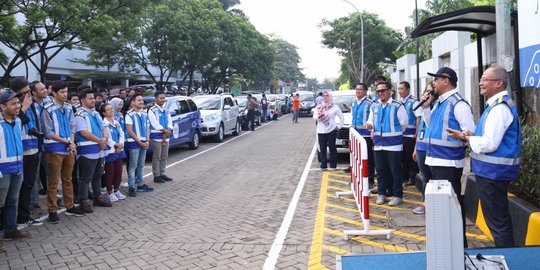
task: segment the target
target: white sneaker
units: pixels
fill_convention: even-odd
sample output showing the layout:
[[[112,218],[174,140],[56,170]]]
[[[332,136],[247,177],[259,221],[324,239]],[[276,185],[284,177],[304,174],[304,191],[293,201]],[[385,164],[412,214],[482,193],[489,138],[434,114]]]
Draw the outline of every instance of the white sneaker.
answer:
[[[385,203],[386,197],[385,195],[378,195],[376,200],[376,204],[380,205]]]
[[[122,182],[120,186],[123,187],[129,187],[129,184],[126,182]]]
[[[110,195],[109,193],[107,197],[110,202],[115,202],[119,200],[115,195],[116,194],[112,193]]]
[[[390,206],[397,206],[402,204],[403,203],[403,199],[398,197],[393,197],[389,203],[387,204]]]
[[[127,197],[124,195],[118,190],[119,191],[114,192],[114,194],[117,198],[119,200],[123,200]]]
[[[328,171],[336,171],[336,168],[328,168]]]
[[[425,214],[425,206],[422,204],[420,205],[411,211],[415,214]]]

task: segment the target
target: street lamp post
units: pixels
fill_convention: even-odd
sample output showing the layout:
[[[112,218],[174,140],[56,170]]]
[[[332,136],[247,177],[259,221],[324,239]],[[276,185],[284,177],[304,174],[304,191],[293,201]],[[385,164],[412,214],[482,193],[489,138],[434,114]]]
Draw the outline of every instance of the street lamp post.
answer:
[[[361,22],[361,55],[359,60],[360,68],[360,82],[363,83],[364,79],[364,27],[362,15],[355,5],[349,1],[347,0],[343,0],[343,1],[348,3],[349,4],[359,13]]]

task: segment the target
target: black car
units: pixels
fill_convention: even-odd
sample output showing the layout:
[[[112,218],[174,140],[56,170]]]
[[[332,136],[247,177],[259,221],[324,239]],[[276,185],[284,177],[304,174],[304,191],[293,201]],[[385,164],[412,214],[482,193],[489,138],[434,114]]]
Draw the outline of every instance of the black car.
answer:
[[[307,91],[300,91],[292,94],[294,95],[299,94],[299,98],[300,106],[299,115],[301,116],[303,115],[312,116],[312,109],[316,107],[315,98],[313,92]]]
[[[238,105],[240,113],[239,114],[239,119],[241,126],[242,130],[248,130],[249,128],[249,124],[247,120],[247,112],[246,108],[247,100],[247,96],[235,96],[236,101]],[[255,110],[254,122],[256,126],[260,125],[261,121],[261,112],[258,107]],[[256,98],[254,98],[256,103],[259,104],[259,103]]]

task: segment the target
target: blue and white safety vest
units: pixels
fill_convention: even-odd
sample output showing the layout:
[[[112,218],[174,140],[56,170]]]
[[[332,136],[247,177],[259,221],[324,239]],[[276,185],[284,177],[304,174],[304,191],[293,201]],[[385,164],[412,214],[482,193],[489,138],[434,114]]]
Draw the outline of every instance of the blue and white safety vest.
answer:
[[[148,110],[151,112],[155,115],[161,127],[166,129],[168,126],[168,122],[170,117],[171,117],[169,112],[163,109],[156,105],[154,105]],[[163,132],[155,127],[149,121],[150,125],[150,139],[153,140],[159,140],[161,141],[163,137]],[[167,138],[167,141],[169,141],[169,138]]]
[[[360,135],[365,136],[370,136],[371,133],[370,130],[366,129],[365,125],[368,119],[371,106],[374,101],[367,97],[365,97],[358,105],[357,101],[353,102],[352,107],[352,126],[358,131]]]
[[[420,121],[418,133],[417,132],[416,149],[418,151],[426,151],[427,149],[427,142],[426,135],[428,127],[426,125],[423,119],[420,120]]]
[[[15,117],[13,123],[6,122],[4,118],[0,119],[0,171],[2,175],[17,173],[22,173],[23,169],[23,147],[21,134],[22,126],[21,120],[17,117]]]
[[[70,140],[72,132],[71,127],[70,118],[73,117],[73,110],[71,105],[64,103],[63,110],[56,106],[54,102],[46,103],[43,108],[48,112],[51,119],[52,132],[62,138],[66,140]],[[63,153],[67,152],[67,145],[52,139],[44,139],[44,144],[45,152],[50,153],[56,153],[58,152]]]
[[[412,96],[409,96],[404,102],[403,100],[403,104],[408,115],[408,122],[405,131],[403,132],[403,136],[406,137],[414,137],[414,135],[416,131],[416,124],[417,120],[416,115],[415,115],[413,110],[413,106],[417,99]]]
[[[25,114],[29,118],[29,122],[23,125],[22,132],[21,134],[24,153],[24,155],[32,155],[37,153],[39,149],[39,142],[37,137],[29,134],[29,130],[34,129],[39,132],[38,121],[38,115],[34,109],[33,103],[28,109]]]
[[[116,144],[120,143],[120,134],[125,132],[123,131],[121,124],[117,121],[115,119],[114,124],[113,124],[104,119],[103,120],[107,125],[111,135],[111,138],[114,142]],[[126,156],[125,152],[123,149],[120,153],[116,153],[116,149],[113,147],[111,147],[108,152],[108,154],[105,160],[106,163],[112,162],[118,159],[124,159]]]
[[[81,107],[75,114],[76,117],[80,117],[84,119],[86,123],[87,130],[95,136],[100,139],[104,137],[102,130],[103,124],[102,120],[98,112],[94,111],[89,111]],[[98,154],[101,150],[98,143],[87,139],[77,130],[75,137],[75,142],[77,145],[77,153],[80,155]]]
[[[391,103],[387,103],[383,109],[382,103],[373,103],[371,109],[372,107],[373,117],[374,135],[373,139],[374,145],[387,146],[391,146],[402,145],[403,141],[403,136],[402,128],[399,121],[398,116],[398,109],[402,104],[393,100]]]
[[[135,110],[130,110],[125,117],[130,117],[132,121],[133,127],[133,132],[142,142],[146,142],[146,137],[148,122],[148,117],[147,113],[142,110],[139,114]],[[135,149],[140,148],[140,146],[135,139],[128,135],[126,141],[126,149]]]
[[[465,151],[463,141],[452,138],[448,134],[447,129],[450,128],[458,130],[461,130],[460,124],[456,119],[454,113],[455,106],[459,102],[466,102],[459,93],[455,93],[442,102],[441,103],[437,102],[434,108],[431,116],[430,127],[427,131],[425,136],[428,141],[426,156],[436,158],[447,160],[460,160],[465,158]]]
[[[479,120],[475,134],[475,136],[483,136],[485,121],[493,107],[500,105],[509,107],[513,116],[513,120],[511,124],[507,129],[498,148],[494,152],[478,154],[471,152],[471,169],[476,175],[493,180],[515,180],[519,173],[520,167],[521,133],[519,121],[516,109],[514,103],[508,95],[504,95],[495,101],[493,105],[486,108]]]

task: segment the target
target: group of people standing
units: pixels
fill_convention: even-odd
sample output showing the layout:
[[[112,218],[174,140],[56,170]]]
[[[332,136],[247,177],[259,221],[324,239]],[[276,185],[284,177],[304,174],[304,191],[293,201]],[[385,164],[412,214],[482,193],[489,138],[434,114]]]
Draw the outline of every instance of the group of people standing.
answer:
[[[38,205],[38,172],[41,165],[46,169],[46,181],[42,184],[47,196],[48,221],[54,224],[59,222],[58,182],[61,182],[62,197],[66,215],[81,217],[94,211],[93,206],[111,207],[113,202],[127,198],[120,190],[124,160],[127,158],[128,196],[136,198],[137,192],[149,192],[154,190],[144,183],[143,172],[147,149],[153,147],[152,169],[155,183],[162,183],[173,180],[164,174],[167,162],[169,140],[172,128],[171,116],[165,108],[165,94],[159,91],[155,93],[155,104],[146,112],[141,94],[135,92],[128,98],[115,97],[110,100],[103,96],[103,102],[97,102],[92,88],[85,85],[79,86],[76,95],[71,94],[68,103],[68,84],[63,81],[55,81],[47,88],[42,82],[36,81],[29,83],[22,76],[11,79],[10,90],[3,91],[0,95],[0,207],[2,211],[1,220],[5,240],[28,238],[32,237],[30,232],[17,229],[17,223],[38,226],[43,222],[31,218],[30,205]],[[102,196],[102,187],[106,188],[106,196]],[[0,244],[0,252],[5,251],[5,247]]]
[[[396,206],[403,203],[403,184],[414,185],[414,179],[419,171],[424,189],[430,179],[448,180],[457,196],[461,207],[464,246],[468,247],[465,235],[465,211],[461,180],[466,160],[466,148],[471,147],[471,169],[475,176],[477,189],[485,219],[497,247],[508,247],[514,245],[513,233],[507,198],[508,184],[518,177],[521,138],[520,125],[515,106],[507,90],[509,83],[508,73],[502,67],[491,67],[484,72],[480,80],[480,94],[487,98],[487,107],[475,126],[471,105],[458,93],[456,72],[452,68],[442,67],[435,73],[427,73],[435,79],[427,85],[421,101],[410,95],[410,83],[403,81],[398,83],[398,93],[401,100],[396,102],[392,97],[392,84],[383,80],[376,82],[377,102],[367,96],[368,88],[363,82],[356,87],[356,101],[349,108],[352,114],[352,125],[366,141],[368,150],[369,178],[370,189],[374,184],[375,168],[377,172],[377,195],[376,204],[384,204],[389,196],[393,196],[387,205]],[[318,120],[317,130],[321,152],[326,152],[327,145],[330,150],[330,168],[334,169],[336,165],[335,132],[342,127],[334,122],[337,115],[343,123],[341,111],[333,104],[330,92],[323,92],[323,102],[316,107],[314,118]],[[425,208],[423,204],[412,210],[416,214],[425,214]],[[322,157],[320,169],[327,170],[326,158]]]

